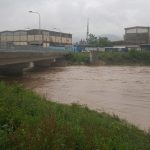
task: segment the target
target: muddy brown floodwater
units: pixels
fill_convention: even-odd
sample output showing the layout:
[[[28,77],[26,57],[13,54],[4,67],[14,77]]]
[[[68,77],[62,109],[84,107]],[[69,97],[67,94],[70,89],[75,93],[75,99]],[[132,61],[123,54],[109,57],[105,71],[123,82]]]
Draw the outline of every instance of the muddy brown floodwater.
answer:
[[[75,103],[86,105],[92,109],[100,111],[104,111],[108,113],[117,115],[121,118],[126,120],[131,123],[145,130],[150,129],[150,67],[110,67],[112,66],[104,67],[97,67],[73,66],[69,67],[55,68],[50,68],[44,71],[28,73],[21,78],[16,80],[23,83],[28,87],[47,97],[47,99],[59,102],[68,104]]]

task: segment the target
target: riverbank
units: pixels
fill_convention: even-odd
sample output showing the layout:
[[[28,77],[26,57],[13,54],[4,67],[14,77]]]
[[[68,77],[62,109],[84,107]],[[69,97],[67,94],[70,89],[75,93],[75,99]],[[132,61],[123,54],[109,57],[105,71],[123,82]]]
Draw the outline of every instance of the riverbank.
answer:
[[[138,66],[149,66],[150,64],[150,52],[148,51],[138,51],[132,50],[128,52],[96,52],[95,51],[92,62],[90,59],[90,53],[72,53],[67,56],[66,55],[66,59],[68,63],[68,65],[99,65],[103,66],[108,65],[117,65],[126,66],[124,65],[131,66],[133,65]]]
[[[73,104],[70,106],[47,101],[45,98],[42,98],[35,93],[29,90],[25,89],[19,85],[14,85],[10,86],[5,84],[6,83],[1,82],[0,85],[0,149],[51,149],[61,150],[72,149],[85,150],[98,149],[108,150],[113,149],[119,149],[124,150],[129,149],[139,149],[150,150],[150,135],[139,129],[121,120],[117,116],[112,117],[104,113],[98,113],[94,111],[90,110],[86,107]]]

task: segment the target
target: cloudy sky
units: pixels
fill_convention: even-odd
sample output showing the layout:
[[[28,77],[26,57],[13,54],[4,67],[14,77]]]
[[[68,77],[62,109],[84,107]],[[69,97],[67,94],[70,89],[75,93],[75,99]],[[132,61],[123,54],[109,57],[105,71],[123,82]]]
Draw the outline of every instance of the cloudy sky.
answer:
[[[7,30],[27,29],[28,28],[32,29],[34,28],[38,28],[38,17],[36,14],[32,14],[28,13],[29,10],[36,11],[40,12],[41,16],[41,20],[42,28],[51,30],[56,27],[58,31],[72,33],[75,41],[82,38],[84,39],[86,35],[86,30],[87,18],[90,17],[90,33],[97,35],[115,35],[118,37],[122,38],[124,33],[124,28],[131,26],[150,26],[150,0],[0,0],[0,31]]]

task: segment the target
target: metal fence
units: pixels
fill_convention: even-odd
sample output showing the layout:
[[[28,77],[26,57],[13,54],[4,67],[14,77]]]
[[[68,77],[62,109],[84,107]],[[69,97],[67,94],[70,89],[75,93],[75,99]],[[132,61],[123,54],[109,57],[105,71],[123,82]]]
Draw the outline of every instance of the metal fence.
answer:
[[[45,51],[60,52],[71,52],[72,50],[71,46],[69,49],[69,47],[61,46],[50,46],[46,48],[43,47],[38,45],[13,45],[9,44],[11,45],[4,43],[0,43],[0,51]]]

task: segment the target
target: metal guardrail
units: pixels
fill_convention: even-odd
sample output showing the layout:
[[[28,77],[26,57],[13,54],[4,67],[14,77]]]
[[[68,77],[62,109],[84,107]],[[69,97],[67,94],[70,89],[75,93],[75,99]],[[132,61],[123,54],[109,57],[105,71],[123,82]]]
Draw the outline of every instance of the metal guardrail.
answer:
[[[33,46],[29,45],[27,46],[21,45],[23,46],[11,45],[0,45],[0,51],[10,51],[8,52],[13,51],[11,52],[15,51],[24,52],[28,51],[29,53],[29,51],[36,52],[71,52],[72,50],[71,48],[65,47],[51,46],[47,48],[43,48],[42,46]]]

